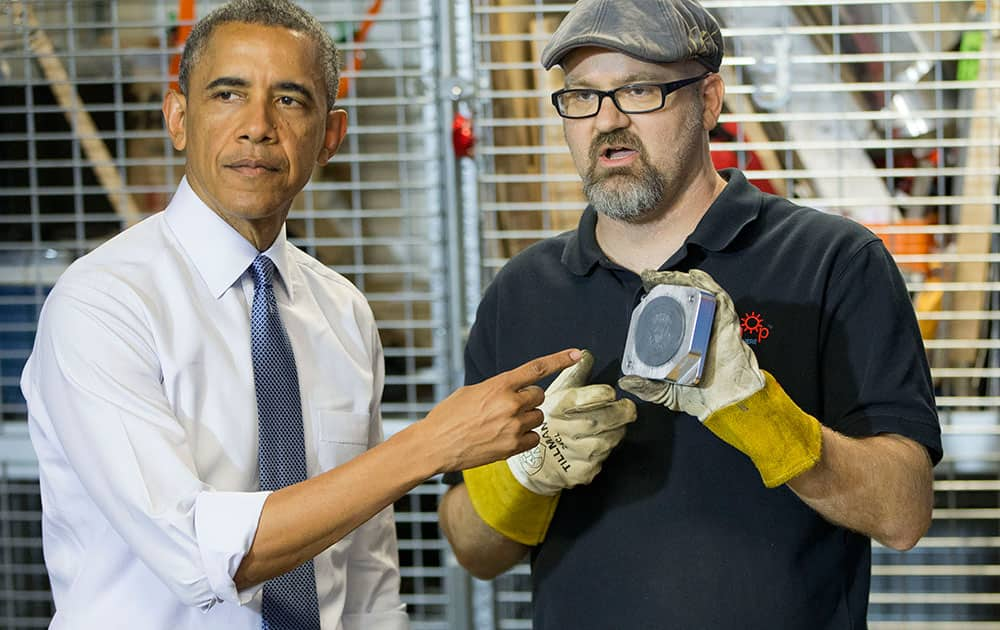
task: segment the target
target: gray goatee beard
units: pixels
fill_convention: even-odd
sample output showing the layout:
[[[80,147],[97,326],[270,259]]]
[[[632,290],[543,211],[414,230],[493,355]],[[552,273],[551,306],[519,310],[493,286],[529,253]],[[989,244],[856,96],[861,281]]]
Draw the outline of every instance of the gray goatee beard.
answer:
[[[592,166],[583,181],[583,190],[588,200],[596,211],[610,218],[631,223],[639,223],[661,205],[664,195],[664,179],[645,160],[641,160],[638,173],[626,172],[611,173],[599,178],[595,175],[595,167]],[[615,185],[615,179],[621,180]]]

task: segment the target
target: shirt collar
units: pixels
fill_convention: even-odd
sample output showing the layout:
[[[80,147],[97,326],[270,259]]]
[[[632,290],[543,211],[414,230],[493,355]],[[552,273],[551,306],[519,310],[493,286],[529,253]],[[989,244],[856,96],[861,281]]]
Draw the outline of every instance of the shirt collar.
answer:
[[[748,182],[742,172],[737,169],[723,169],[719,174],[727,181],[727,185],[715,200],[684,244],[696,244],[709,251],[720,252],[731,244],[747,225],[758,217],[764,194]]]
[[[682,251],[691,243],[710,251],[722,251],[758,216],[762,200],[762,193],[748,182],[743,174],[737,169],[724,169],[719,173],[727,182],[725,188],[713,202],[694,230],[686,240]],[[597,212],[589,205],[584,211],[576,231],[570,235],[563,250],[562,263],[574,274],[580,276],[586,275],[601,261],[606,257],[597,242],[596,235]]]
[[[570,234],[563,251],[561,262],[574,274],[580,276],[586,276],[600,260],[605,257],[597,242],[596,235],[597,212],[589,204],[585,209],[580,219],[577,230]]]
[[[222,296],[245,272],[258,254],[256,248],[205,204],[191,188],[184,176],[164,213],[166,223],[216,299]],[[273,244],[263,253],[273,261],[286,291],[291,298],[293,284],[290,280],[290,264],[288,259],[286,230],[284,224]]]

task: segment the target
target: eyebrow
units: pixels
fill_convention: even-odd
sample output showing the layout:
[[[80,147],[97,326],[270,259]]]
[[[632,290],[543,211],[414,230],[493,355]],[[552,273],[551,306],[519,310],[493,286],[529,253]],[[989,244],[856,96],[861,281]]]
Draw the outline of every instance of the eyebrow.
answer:
[[[208,84],[205,89],[210,90],[222,87],[236,87],[245,88],[250,86],[249,81],[236,77],[224,76],[215,79]],[[313,93],[305,86],[299,83],[292,81],[283,81],[276,84],[275,88],[280,91],[291,92],[297,93],[311,101],[315,100]]]
[[[646,73],[633,73],[623,77],[617,87],[641,83],[665,83],[670,81],[660,77],[656,77]],[[597,89],[587,82],[583,81],[573,86],[571,81],[567,81],[564,86],[569,89]]]
[[[208,84],[205,89],[210,90],[220,87],[249,87],[249,81],[235,77],[228,77],[224,76],[215,79]]]

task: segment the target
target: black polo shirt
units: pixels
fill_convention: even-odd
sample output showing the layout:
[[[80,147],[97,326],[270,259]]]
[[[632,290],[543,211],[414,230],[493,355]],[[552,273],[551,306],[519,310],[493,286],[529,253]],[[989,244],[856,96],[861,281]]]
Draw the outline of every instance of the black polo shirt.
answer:
[[[784,629],[863,628],[866,623],[871,557],[869,539],[828,523],[784,486],[767,490],[749,459],[705,429],[695,418],[637,400],[638,417],[592,484],[563,492],[549,533],[532,557],[535,630],[638,628]],[[895,432],[925,444],[935,462],[941,457],[940,433],[927,362],[911,302],[896,266],[878,238],[859,224],[758,192],[736,169],[722,172],[729,183],[680,250],[661,269],[704,269],[732,296],[747,340],[763,369],[768,370],[802,409],[849,437]],[[466,347],[466,381],[473,384],[534,357],[569,347],[589,348],[597,358],[591,382],[616,384],[631,312],[643,294],[639,276],[609,261],[595,241],[596,213],[588,207],[576,231],[537,243],[510,261],[487,289]]]

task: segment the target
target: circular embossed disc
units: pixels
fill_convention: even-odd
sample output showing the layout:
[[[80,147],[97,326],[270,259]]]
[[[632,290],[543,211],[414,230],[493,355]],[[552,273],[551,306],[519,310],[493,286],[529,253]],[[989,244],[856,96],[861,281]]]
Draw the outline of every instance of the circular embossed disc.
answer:
[[[636,324],[634,341],[637,356],[645,365],[658,366],[665,364],[677,353],[683,339],[686,319],[683,307],[671,296],[660,296],[652,300],[643,310]]]

